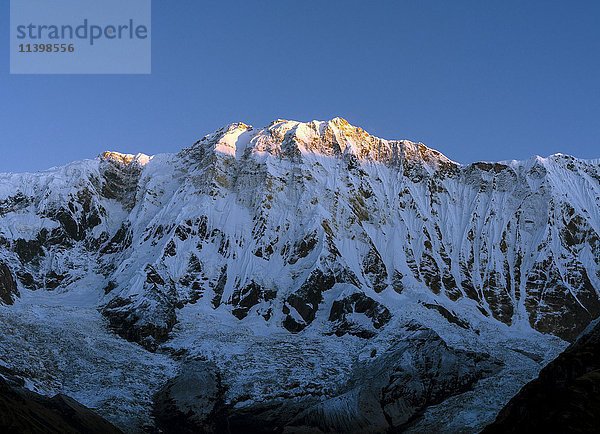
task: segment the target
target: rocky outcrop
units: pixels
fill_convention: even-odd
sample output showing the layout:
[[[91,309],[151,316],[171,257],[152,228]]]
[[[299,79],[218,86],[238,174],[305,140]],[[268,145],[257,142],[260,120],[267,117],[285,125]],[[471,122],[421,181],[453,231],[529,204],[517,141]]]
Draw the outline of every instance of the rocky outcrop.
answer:
[[[19,294],[16,283],[11,271],[6,264],[0,262],[0,303],[8,304],[9,305],[14,303],[14,298],[19,296]]]
[[[108,198],[118,200],[126,209],[131,210],[135,205],[137,188],[143,167],[148,161],[150,157],[140,154],[135,156],[113,152],[104,152],[101,156],[101,163],[100,170],[103,180],[102,195]]]
[[[600,425],[600,323],[597,322],[574,343],[541,371],[539,377],[528,384],[512,399],[500,413],[495,422],[482,431],[487,434],[541,432],[582,433],[597,432]]]
[[[242,319],[246,317],[251,309],[261,303],[268,302],[275,299],[277,295],[277,291],[264,288],[252,281],[242,288],[237,289],[233,294],[230,302],[233,306],[232,314],[239,319]],[[270,315],[270,307],[266,307],[260,312],[264,315]]]
[[[390,312],[386,307],[360,292],[357,292],[333,302],[329,316],[329,320],[336,335],[341,336],[349,334],[365,338],[369,338],[375,336],[378,329],[382,328],[391,320],[392,316]],[[366,317],[367,321],[360,321],[361,316]]]
[[[286,316],[284,320],[283,325],[286,329],[293,333],[301,331],[314,320],[317,311],[323,298],[323,293],[329,290],[334,286],[336,279],[333,273],[327,271],[325,272],[319,269],[315,269],[301,286],[297,292],[289,296],[283,308],[283,312]],[[295,310],[292,314],[290,309]]]
[[[153,298],[149,298],[144,305],[132,308],[135,301],[131,299],[114,298],[103,308],[102,312],[108,320],[110,328],[124,338],[138,343],[150,351],[155,351],[161,343],[165,342],[176,321],[175,307],[170,301],[165,299],[159,292]]]
[[[164,433],[218,433],[227,432],[224,411],[224,390],[219,373],[215,364],[211,362],[200,360],[193,360],[185,363],[177,377],[171,380],[156,394],[154,412],[158,428]]]

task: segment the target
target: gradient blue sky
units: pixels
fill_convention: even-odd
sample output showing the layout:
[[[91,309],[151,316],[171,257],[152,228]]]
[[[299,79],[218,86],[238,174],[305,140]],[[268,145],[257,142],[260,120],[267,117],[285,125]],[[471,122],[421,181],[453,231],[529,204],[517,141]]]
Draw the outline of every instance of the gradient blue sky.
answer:
[[[0,2],[0,28],[4,29],[4,41],[0,46],[4,66],[0,74],[0,172],[38,170],[78,159],[92,158],[106,149],[153,154],[176,151],[229,122],[242,121],[261,127],[278,118],[302,120],[325,119],[340,116],[380,137],[419,140],[460,162],[511,159],[562,152],[586,158],[600,157],[600,2],[596,1],[340,1],[223,1],[153,1],[153,74],[148,76],[9,76],[8,39],[9,1]]]

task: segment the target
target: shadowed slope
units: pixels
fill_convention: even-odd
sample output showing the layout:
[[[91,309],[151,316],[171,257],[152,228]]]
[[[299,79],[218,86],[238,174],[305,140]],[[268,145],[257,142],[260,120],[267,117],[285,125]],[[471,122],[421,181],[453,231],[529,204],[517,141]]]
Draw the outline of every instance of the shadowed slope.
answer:
[[[485,429],[483,433],[558,432],[580,433],[598,432],[600,425],[600,322],[593,329],[584,335],[557,358],[542,370],[538,378],[525,386],[508,404],[501,412],[495,422]]]

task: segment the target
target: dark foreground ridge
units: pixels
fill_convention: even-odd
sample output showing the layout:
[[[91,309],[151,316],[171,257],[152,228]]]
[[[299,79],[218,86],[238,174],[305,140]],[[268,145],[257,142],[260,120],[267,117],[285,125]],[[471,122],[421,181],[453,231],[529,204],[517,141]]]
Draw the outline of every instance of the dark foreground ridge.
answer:
[[[52,433],[71,434],[75,433],[98,434],[117,434],[122,432],[110,423],[86,407],[65,395],[59,394],[51,398],[40,395],[23,388],[23,381],[13,375],[3,367],[0,373],[0,431],[4,433]]]
[[[500,413],[495,421],[482,432],[486,434],[505,433],[540,432],[585,433],[598,432],[600,425],[600,321],[589,332],[585,333],[556,359],[543,369],[538,378],[529,383],[514,397]]]

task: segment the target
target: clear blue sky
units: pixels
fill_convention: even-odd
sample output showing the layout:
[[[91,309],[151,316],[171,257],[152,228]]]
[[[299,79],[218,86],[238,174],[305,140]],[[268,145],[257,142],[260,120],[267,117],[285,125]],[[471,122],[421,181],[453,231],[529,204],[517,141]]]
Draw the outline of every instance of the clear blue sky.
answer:
[[[8,1],[1,1],[0,27],[4,30],[0,51],[4,65],[0,74],[0,171],[38,170],[84,158],[91,158],[107,149],[136,153],[174,152],[229,122],[242,121],[261,127],[278,118],[302,120],[325,119],[340,116],[380,137],[419,140],[464,163],[482,160],[520,159],[560,152],[587,158],[600,157],[600,1],[397,1],[305,1],[157,1],[153,1],[153,74],[148,76],[26,76],[8,75]]]

